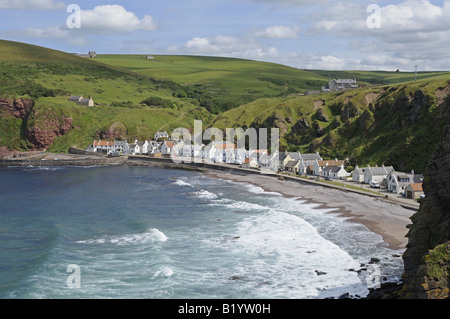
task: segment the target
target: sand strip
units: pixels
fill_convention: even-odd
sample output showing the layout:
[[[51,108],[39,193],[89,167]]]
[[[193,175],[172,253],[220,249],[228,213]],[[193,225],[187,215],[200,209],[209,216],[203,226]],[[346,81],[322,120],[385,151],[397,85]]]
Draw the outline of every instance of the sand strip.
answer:
[[[210,176],[240,182],[246,182],[261,187],[267,191],[276,192],[288,197],[297,197],[312,203],[316,203],[321,204],[321,208],[330,208],[335,210],[332,212],[351,218],[348,220],[364,224],[369,230],[382,236],[389,247],[396,250],[404,248],[409,240],[405,237],[408,231],[407,225],[411,224],[410,218],[415,212],[412,210],[404,208],[396,204],[386,202],[378,198],[341,190],[314,185],[304,182],[286,181],[280,180],[275,177],[255,174],[239,174],[227,172],[215,171],[204,173]]]

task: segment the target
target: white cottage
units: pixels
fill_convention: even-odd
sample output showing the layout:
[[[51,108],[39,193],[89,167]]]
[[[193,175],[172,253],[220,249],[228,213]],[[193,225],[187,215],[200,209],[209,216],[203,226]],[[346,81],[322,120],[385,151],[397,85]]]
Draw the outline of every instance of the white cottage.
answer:
[[[129,145],[127,141],[114,141],[114,152],[119,153],[125,154],[129,152]]]
[[[341,166],[335,166],[329,165],[324,168],[321,173],[321,176],[324,177],[330,177],[334,179],[343,179],[349,176],[349,174],[345,169],[343,164],[339,165]]]
[[[398,194],[404,193],[408,185],[412,183],[423,183],[423,175],[415,174],[413,170],[411,173],[398,172],[393,170],[387,177],[387,187],[389,191]]]
[[[129,144],[129,151],[128,153],[132,155],[138,154],[142,153],[141,152],[140,146],[136,143],[131,143],[133,144]]]
[[[373,167],[367,166],[367,167],[364,173],[364,184],[368,184],[372,181],[378,182],[381,184],[393,170],[394,170],[392,166],[386,167],[383,165],[380,167]]]
[[[158,132],[160,131],[156,132],[154,136],[154,140],[159,140],[157,139],[164,138],[169,139],[169,136],[167,132],[166,131],[162,132]]]
[[[173,148],[174,148],[175,142],[171,141],[164,141],[161,146],[161,150],[160,150],[162,155],[170,155]]]
[[[244,161],[241,165],[242,168],[255,168],[253,169],[259,168],[258,162],[253,158],[248,158],[244,160]]]
[[[353,172],[351,173],[352,177],[352,181],[360,183],[364,183],[364,178],[366,167],[362,168],[358,167],[358,165],[357,164]]]
[[[143,142],[141,141],[136,140],[135,143],[136,144],[139,146],[139,154],[147,154],[148,152],[148,148],[149,144],[147,140]]]
[[[328,166],[340,166],[345,164],[345,162],[344,160],[340,160],[334,159],[336,160],[315,160],[313,163],[313,175],[317,176],[321,176],[322,174],[323,169],[327,167]]]

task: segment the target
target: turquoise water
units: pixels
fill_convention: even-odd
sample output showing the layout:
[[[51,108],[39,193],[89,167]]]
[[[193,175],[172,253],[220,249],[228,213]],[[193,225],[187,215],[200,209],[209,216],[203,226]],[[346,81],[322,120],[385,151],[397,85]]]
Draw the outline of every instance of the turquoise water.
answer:
[[[21,168],[0,168],[0,298],[177,298],[213,298],[230,299],[235,298],[294,299],[335,297],[347,292],[353,295],[363,296],[368,292],[365,275],[354,271],[373,257],[381,258],[380,267],[383,280],[399,281],[403,265],[401,259],[392,255],[402,253],[387,248],[381,237],[368,231],[363,225],[355,224],[299,199],[283,197],[279,194],[265,192],[259,187],[207,177],[197,172],[158,168],[123,166],[119,167]],[[68,271],[68,265],[77,265],[79,272]],[[73,288],[70,283],[79,283],[79,288]]]

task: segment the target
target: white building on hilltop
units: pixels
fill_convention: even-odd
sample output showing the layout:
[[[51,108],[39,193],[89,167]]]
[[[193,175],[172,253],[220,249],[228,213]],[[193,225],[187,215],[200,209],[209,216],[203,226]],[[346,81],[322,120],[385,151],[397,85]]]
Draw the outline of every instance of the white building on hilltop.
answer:
[[[164,138],[169,139],[169,136],[167,132],[166,131],[162,132],[158,132],[160,131],[156,132],[154,136],[154,140],[156,141],[161,138]]]
[[[358,86],[356,83],[356,79],[334,79],[329,82],[327,86],[322,87],[322,91],[325,92],[329,92],[344,91],[358,88]]]

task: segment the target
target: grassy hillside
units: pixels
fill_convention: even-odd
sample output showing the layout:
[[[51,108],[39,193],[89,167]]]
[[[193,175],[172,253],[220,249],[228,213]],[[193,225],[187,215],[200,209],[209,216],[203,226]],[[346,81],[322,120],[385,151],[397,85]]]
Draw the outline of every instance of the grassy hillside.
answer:
[[[210,126],[222,129],[234,124],[240,127],[279,127],[282,138],[281,143],[282,148],[292,151],[313,152],[318,151],[326,158],[350,158],[352,164],[367,165],[394,165],[397,170],[409,170],[413,169],[417,172],[423,172],[439,139],[443,127],[450,119],[449,107],[450,75],[441,75],[434,78],[395,85],[359,89],[342,93],[328,93],[315,96],[307,96],[288,98],[268,98],[260,99],[217,116]]]
[[[168,56],[156,55],[152,60],[146,59],[146,55],[98,55],[97,60],[110,65],[122,67],[134,72],[162,79],[169,79],[185,85],[192,85],[216,98],[221,102],[222,110],[229,109],[252,101],[258,98],[281,96],[296,93],[302,93],[306,90],[318,88],[327,83],[327,78],[305,70],[301,70],[278,64],[230,58],[192,56]]]
[[[26,132],[36,123],[40,126],[39,114],[45,114],[46,118],[56,116],[73,118],[73,129],[67,134],[58,138],[49,150],[54,151],[66,151],[72,144],[84,147],[102,132],[118,122],[125,127],[126,137],[144,139],[148,139],[159,129],[172,129],[179,126],[190,127],[195,119],[211,120],[212,116],[204,106],[209,100],[203,93],[167,80],[158,80],[123,69],[103,64],[91,59],[81,58],[70,54],[26,44],[0,40],[0,99],[15,100],[19,98],[31,99],[35,102],[30,119],[15,119],[0,110],[0,144],[12,149],[22,149],[30,144],[25,141]],[[81,107],[67,99],[72,94],[87,97],[92,96],[96,104],[94,108]]]
[[[163,79],[169,79],[184,85],[192,85],[218,99],[220,103],[220,111],[225,111],[237,106],[251,102],[259,98],[282,97],[292,94],[303,93],[307,90],[320,90],[323,85],[327,84],[330,78],[356,78],[359,85],[381,85],[396,84],[415,80],[414,72],[351,71],[302,70],[278,64],[231,58],[195,56],[176,56],[156,55],[151,59],[147,59],[145,55],[98,55],[97,60],[109,65],[120,67],[141,74]],[[426,79],[450,73],[446,72],[419,72],[416,79]]]

